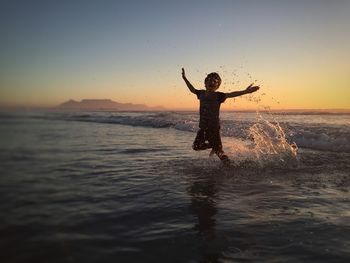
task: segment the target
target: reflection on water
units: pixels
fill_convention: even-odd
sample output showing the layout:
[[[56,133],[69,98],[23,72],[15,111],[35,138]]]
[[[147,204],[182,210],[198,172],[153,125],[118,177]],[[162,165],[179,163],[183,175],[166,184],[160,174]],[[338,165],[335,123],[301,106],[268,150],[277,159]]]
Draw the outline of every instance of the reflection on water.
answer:
[[[192,160],[185,164],[182,172],[188,183],[187,192],[190,198],[189,210],[194,216],[193,229],[197,236],[199,262],[240,262],[296,262],[344,262],[349,258],[346,251],[350,251],[350,244],[347,236],[350,232],[347,209],[349,205],[349,192],[338,183],[338,179],[321,175],[309,177],[301,177],[292,170],[285,170],[283,175],[278,170],[264,171],[264,175],[260,175],[252,169],[250,174],[239,169],[229,170],[221,169],[210,164],[200,163],[193,164]],[[342,188],[328,190],[332,179]],[[325,177],[329,186],[325,187]],[[302,180],[303,186],[299,185]],[[244,169],[249,170],[249,166]]]
[[[220,251],[213,250],[212,244],[214,243],[216,236],[216,220],[215,215],[217,214],[216,199],[217,192],[216,181],[211,177],[207,178],[203,178],[197,181],[193,181],[188,189],[188,193],[190,194],[191,202],[190,207],[190,211],[194,214],[198,221],[196,223],[193,228],[196,232],[199,239],[204,243],[200,249],[203,254],[203,258],[200,262],[216,262],[220,255]]]

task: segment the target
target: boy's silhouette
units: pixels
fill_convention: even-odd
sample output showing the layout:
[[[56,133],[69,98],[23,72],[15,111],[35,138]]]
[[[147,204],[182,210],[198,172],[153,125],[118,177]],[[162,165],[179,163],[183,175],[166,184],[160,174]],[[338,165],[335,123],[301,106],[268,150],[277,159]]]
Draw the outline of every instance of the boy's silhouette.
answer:
[[[257,91],[259,87],[252,84],[244,90],[231,92],[230,93],[216,92],[221,83],[220,75],[215,72],[208,74],[204,81],[206,90],[196,90],[186,77],[184,68],[182,68],[182,76],[187,86],[191,92],[197,95],[197,97],[200,101],[200,111],[199,130],[193,144],[193,149],[197,151],[198,150],[212,149],[210,155],[215,153],[222,161],[227,162],[229,161],[228,156],[223,152],[220,134],[220,119],[219,121],[220,106],[226,99],[239,96]]]

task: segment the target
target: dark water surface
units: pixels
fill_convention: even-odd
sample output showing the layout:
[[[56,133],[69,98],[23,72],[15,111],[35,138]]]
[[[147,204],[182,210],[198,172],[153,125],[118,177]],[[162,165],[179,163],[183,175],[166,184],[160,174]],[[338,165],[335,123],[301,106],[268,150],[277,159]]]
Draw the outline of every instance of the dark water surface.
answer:
[[[2,116],[0,127],[1,148],[0,159],[1,179],[0,262],[350,262],[350,154],[346,151],[331,151],[303,148],[299,150],[297,162],[292,164],[243,162],[228,167],[224,166],[215,158],[207,158],[208,152],[192,152],[191,146],[195,133],[169,127],[156,128],[145,125],[123,125],[115,123],[42,118],[23,116]],[[229,145],[232,139],[225,137],[224,144]]]

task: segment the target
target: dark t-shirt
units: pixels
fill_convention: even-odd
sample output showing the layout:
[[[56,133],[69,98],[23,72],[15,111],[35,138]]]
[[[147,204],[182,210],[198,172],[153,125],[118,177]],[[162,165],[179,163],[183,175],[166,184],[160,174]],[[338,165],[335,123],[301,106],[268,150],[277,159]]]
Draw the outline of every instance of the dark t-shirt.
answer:
[[[220,106],[226,99],[226,94],[221,92],[207,92],[204,90],[196,90],[196,93],[197,97],[200,101],[200,116],[199,127],[202,128],[220,128],[220,121],[219,116],[220,110]]]

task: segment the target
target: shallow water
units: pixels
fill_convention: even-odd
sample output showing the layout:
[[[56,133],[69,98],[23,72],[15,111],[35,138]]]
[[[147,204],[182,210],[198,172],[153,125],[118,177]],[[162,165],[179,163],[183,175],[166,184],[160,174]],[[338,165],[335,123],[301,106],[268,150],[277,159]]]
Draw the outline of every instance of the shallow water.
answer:
[[[223,144],[235,164],[224,167],[216,157],[208,158],[208,152],[195,152],[191,150],[196,128],[196,114],[164,113],[160,114],[146,113],[23,113],[1,115],[0,134],[1,204],[0,232],[1,262],[249,262],[347,262],[350,258],[350,168],[350,154],[344,146],[335,151],[333,146],[316,147],[302,133],[306,147],[299,147],[297,159],[287,160],[279,154],[257,160],[248,140],[243,138],[247,131],[238,131],[255,122],[252,115],[235,119],[236,123],[230,123],[230,114],[223,114]],[[334,135],[334,129],[345,140],[350,140],[348,123],[314,122],[308,125],[306,120],[297,123],[285,121],[286,125],[302,134],[296,127],[302,126],[317,139],[317,131],[322,127],[324,134],[330,138]],[[291,134],[287,139],[302,138]],[[301,117],[292,116],[293,121]]]

